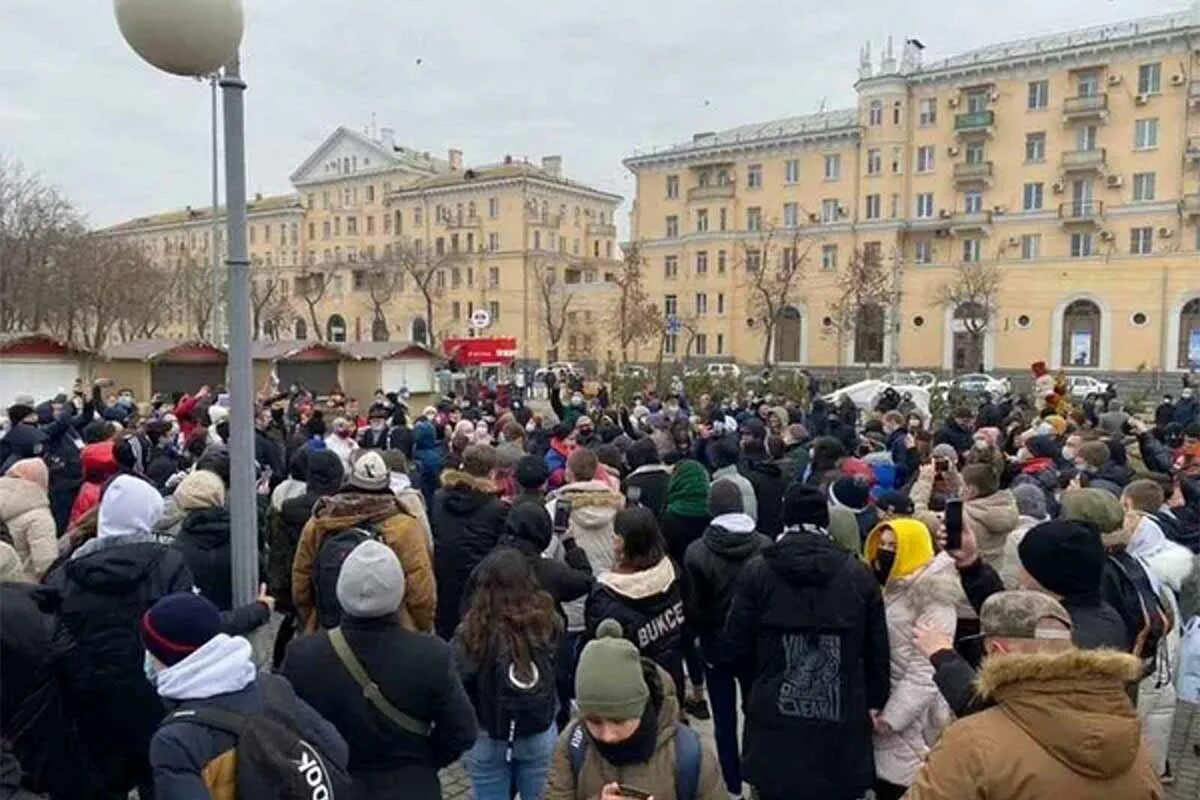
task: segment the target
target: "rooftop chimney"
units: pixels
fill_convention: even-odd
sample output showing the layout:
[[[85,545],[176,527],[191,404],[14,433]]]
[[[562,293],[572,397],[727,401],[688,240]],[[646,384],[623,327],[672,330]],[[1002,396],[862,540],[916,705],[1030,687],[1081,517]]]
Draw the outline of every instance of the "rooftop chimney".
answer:
[[[394,149],[394,129],[389,127],[384,127],[380,129],[380,143],[390,154]]]
[[[461,149],[451,148],[448,152],[448,158],[450,170],[453,172],[461,172],[463,168],[463,153]]]
[[[562,155],[549,155],[542,158],[541,164],[544,171],[556,178],[562,177]]]

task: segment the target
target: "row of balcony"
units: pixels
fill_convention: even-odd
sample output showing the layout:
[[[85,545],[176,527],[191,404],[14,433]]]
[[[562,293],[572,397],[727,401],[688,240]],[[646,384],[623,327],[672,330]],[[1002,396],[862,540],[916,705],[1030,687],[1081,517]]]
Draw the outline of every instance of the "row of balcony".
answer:
[[[1064,100],[1062,110],[1064,120],[1068,122],[1105,118],[1108,113],[1108,94],[1102,92],[1092,95],[1069,97]],[[995,111],[988,109],[984,109],[956,114],[954,128],[956,135],[963,136],[975,134],[991,135],[995,124]]]
[[[1107,164],[1106,150],[1102,148],[1087,150],[1075,150],[1063,152],[1060,164],[1063,174],[1075,174],[1104,171]],[[953,173],[953,180],[957,186],[976,184],[990,185],[994,175],[994,163],[989,161],[955,163]]]
[[[911,220],[909,230],[930,232],[945,231],[958,234],[986,230],[993,222],[995,212],[991,210],[952,213],[943,210],[938,217]],[[1096,200],[1073,200],[1059,204],[1057,211],[1059,220],[1064,227],[1089,226],[1098,226],[1104,217],[1104,202]],[[1186,217],[1193,218],[1200,217],[1200,192],[1183,196],[1180,208]]]

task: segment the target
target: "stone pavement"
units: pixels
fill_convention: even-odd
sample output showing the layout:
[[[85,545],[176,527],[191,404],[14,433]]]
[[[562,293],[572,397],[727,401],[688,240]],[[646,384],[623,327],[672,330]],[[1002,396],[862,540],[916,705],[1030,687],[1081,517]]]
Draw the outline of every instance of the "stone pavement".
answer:
[[[1167,800],[1197,800],[1200,796],[1200,746],[1200,707],[1181,703],[1177,711],[1171,749],[1171,762],[1176,781],[1167,791]],[[473,796],[468,778],[460,762],[442,771],[443,800],[472,800]],[[710,722],[696,722],[695,727],[708,742],[712,744],[712,727]]]

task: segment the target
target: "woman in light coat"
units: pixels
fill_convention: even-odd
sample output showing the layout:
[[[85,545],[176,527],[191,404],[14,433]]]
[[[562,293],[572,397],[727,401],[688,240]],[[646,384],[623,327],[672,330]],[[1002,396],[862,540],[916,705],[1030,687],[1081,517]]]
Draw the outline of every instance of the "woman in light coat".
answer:
[[[954,563],[947,554],[934,555],[932,538],[926,526],[916,520],[901,518],[882,523],[870,532],[865,547],[865,559],[882,585],[889,636],[891,691],[888,702],[875,718],[874,746],[877,777],[875,793],[878,800],[894,800],[903,796],[929,750],[953,717],[933,680],[934,666],[914,647],[914,629],[917,624],[929,625],[953,636],[956,623],[956,600],[961,591]]]
[[[58,556],[57,529],[50,507],[48,492],[49,477],[45,462],[40,459],[33,458],[16,461],[0,479],[0,519],[7,528],[22,568],[29,581],[38,582]]]

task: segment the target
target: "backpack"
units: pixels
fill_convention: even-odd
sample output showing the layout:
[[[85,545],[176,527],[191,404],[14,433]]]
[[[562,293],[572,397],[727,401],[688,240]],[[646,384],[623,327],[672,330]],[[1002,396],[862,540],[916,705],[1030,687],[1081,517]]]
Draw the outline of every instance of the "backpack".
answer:
[[[1134,640],[1132,653],[1145,661],[1148,672],[1154,670],[1160,646],[1173,625],[1172,612],[1164,604],[1144,568],[1125,552],[1107,556],[1114,566],[1122,581],[1120,605],[1116,610],[1125,621]]]
[[[699,735],[690,727],[680,722],[675,722],[675,776],[676,800],[694,800],[698,797],[701,774],[701,746]],[[577,783],[586,755],[590,740],[581,721],[578,720],[571,724],[567,752],[574,781]]]
[[[248,715],[218,708],[181,709],[167,716],[162,725],[180,722],[191,722],[228,733],[236,738],[235,769],[236,799],[241,800],[258,800],[265,797],[274,800],[343,800],[353,797],[352,781],[343,765],[334,763],[297,733],[292,722],[269,710],[259,714]]]
[[[342,610],[336,595],[336,586],[344,561],[357,546],[365,541],[379,539],[373,524],[363,522],[359,525],[346,528],[325,537],[317,553],[313,575],[314,604],[320,629],[328,630],[336,627],[341,623]]]
[[[488,732],[495,738],[507,741],[510,749],[514,740],[543,732],[551,725],[557,712],[555,652],[547,647],[531,648],[530,675],[523,676],[508,646],[494,647],[494,657],[482,666],[479,676],[479,694],[482,702],[491,703],[495,713],[493,725],[495,729]]]

